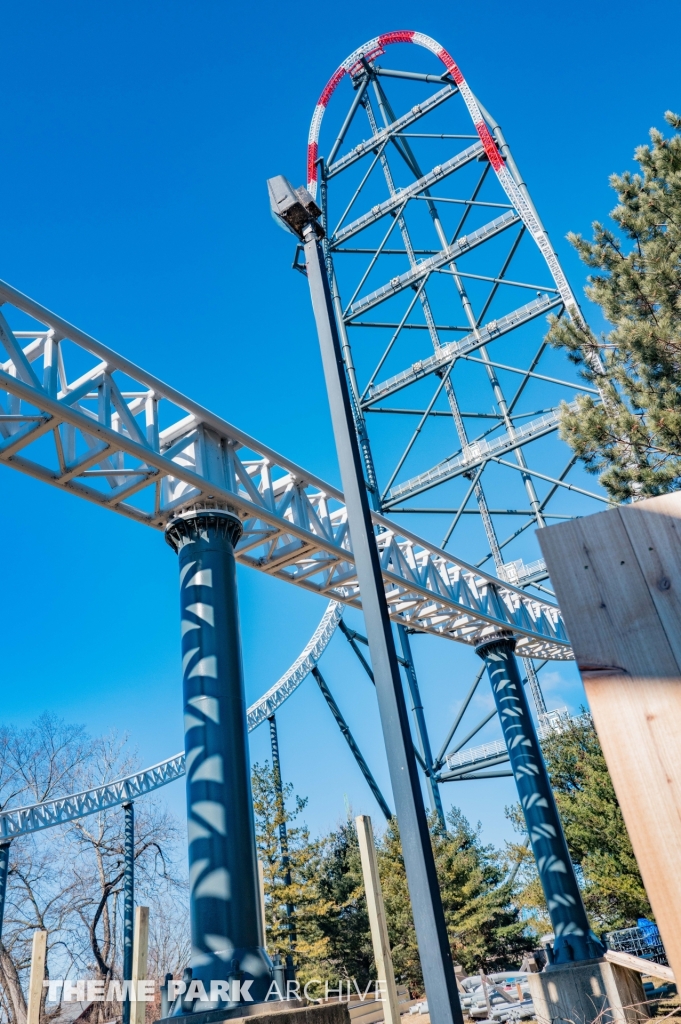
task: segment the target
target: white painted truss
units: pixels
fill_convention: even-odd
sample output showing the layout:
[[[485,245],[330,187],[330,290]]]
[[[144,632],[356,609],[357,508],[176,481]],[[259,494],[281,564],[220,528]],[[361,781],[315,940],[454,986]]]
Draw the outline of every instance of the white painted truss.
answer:
[[[6,353],[0,364],[0,462],[160,531],[181,510],[198,505],[228,507],[243,519],[243,534],[235,554],[243,564],[333,600],[360,608],[361,604],[342,493],[196,403],[11,287],[0,281],[0,301],[11,320],[10,306],[36,320],[39,327],[14,331],[0,312],[0,342]],[[374,512],[373,516],[390,616],[397,623],[472,645],[499,629],[512,630],[518,637],[518,650],[524,657],[570,659],[572,654],[558,608],[473,567]]]
[[[336,629],[342,614],[342,605],[331,600],[327,609],[312,637],[297,659],[284,675],[254,704],[249,708],[247,713],[248,731],[252,731],[263,721],[273,714],[304,680],[321,657]]]
[[[21,808],[6,810],[0,814],[0,839],[7,840],[32,832],[62,824],[134,800],[185,775],[184,752],[152,767],[102,786],[83,792]]]
[[[467,445],[463,451],[440,463],[430,470],[400,484],[391,489],[386,501],[388,505],[426,491],[437,484],[468,472],[491,459],[499,458],[532,440],[558,430],[560,423],[560,412],[553,410],[540,417],[504,433],[489,441],[481,439]],[[568,408],[575,409],[577,403],[569,403]]]
[[[502,739],[449,754],[446,760],[447,766],[450,771],[480,762],[501,757],[508,759],[506,744]]]

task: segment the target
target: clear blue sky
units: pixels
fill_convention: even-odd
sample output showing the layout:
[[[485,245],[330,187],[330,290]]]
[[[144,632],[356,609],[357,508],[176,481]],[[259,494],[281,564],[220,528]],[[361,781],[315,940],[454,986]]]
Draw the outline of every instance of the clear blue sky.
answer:
[[[499,3],[413,5],[402,0],[308,7],[187,0],[50,3],[3,3],[1,277],[257,437],[336,483],[337,471],[305,281],[289,271],[291,240],[273,228],[267,208],[264,180],[277,172],[302,182],[308,124],[315,101],[332,71],[351,50],[378,32],[411,27],[434,36],[454,55],[477,94],[501,122],[576,291],[581,292],[584,272],[563,240],[568,229],[585,231],[613,205],[606,176],[630,165],[634,148],[668,108],[681,109],[678,58],[681,7],[667,0],[654,5]],[[0,527],[3,541],[2,720],[23,725],[47,708],[94,731],[127,730],[145,765],[182,749],[176,558],[156,534],[1,467]],[[314,831],[330,828],[345,813],[345,796],[355,811],[380,816],[311,678],[278,716],[285,776],[310,800],[306,818]],[[323,609],[313,597],[242,571],[240,589],[249,700],[265,691],[301,650]],[[339,637],[321,665],[383,788],[389,793],[374,696]],[[414,644],[436,747],[473,671],[475,656],[443,642],[420,637]],[[515,798],[511,779],[443,789],[446,803],[456,799],[492,842],[510,834],[502,809]],[[544,678],[549,703],[578,707],[582,696],[573,672],[560,668]],[[268,756],[267,737],[262,730],[251,737],[254,760]],[[184,789],[177,783],[167,798],[180,811]]]

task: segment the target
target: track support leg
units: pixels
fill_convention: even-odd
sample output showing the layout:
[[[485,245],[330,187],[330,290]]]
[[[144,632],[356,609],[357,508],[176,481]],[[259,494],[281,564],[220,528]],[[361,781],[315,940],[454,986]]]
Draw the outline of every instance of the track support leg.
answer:
[[[184,512],[169,523],[165,538],[179,555],[181,603],[187,797],[193,980],[202,982],[208,995],[211,981],[230,981],[230,994],[238,990],[240,1000],[264,1001],[271,981],[271,963],[263,945],[254,820],[252,802],[234,548],[243,530],[238,516],[227,509],[208,508]],[[194,1004],[193,1011],[234,1005],[232,998]]]
[[[355,431],[351,402],[323,253],[313,226],[309,224],[302,230],[308,280],[316,325],[347,512],[382,725],[420,956],[431,1017],[434,1024],[462,1024],[462,1015],[425,810],[391,624],[389,618],[376,541],[372,526],[360,452]]]
[[[429,737],[425,720],[424,711],[413,661],[408,633],[404,626],[398,624],[398,630],[407,680],[409,687],[417,736],[421,754],[426,767],[431,808],[437,815],[441,828],[446,830],[446,822],[439,787],[433,768],[433,760]]]
[[[514,653],[516,642],[512,634],[498,633],[489,637],[476,649],[479,656],[485,661],[531,843],[555,936],[553,954],[555,963],[560,964],[603,956],[604,946],[590,928],[551,787],[548,774],[531,717],[527,699]]]
[[[123,933],[123,980],[128,981],[132,980],[133,964],[134,906],[134,808],[133,802],[125,802],[123,806],[125,816],[124,837],[124,910]],[[122,1024],[130,1024],[131,1002],[129,994],[124,996],[122,1011]]]

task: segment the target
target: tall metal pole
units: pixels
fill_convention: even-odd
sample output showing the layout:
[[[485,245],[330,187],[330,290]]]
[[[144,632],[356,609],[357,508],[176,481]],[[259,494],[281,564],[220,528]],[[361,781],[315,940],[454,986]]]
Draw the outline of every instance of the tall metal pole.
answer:
[[[125,802],[123,806],[125,818],[124,835],[124,900],[123,943],[123,981],[131,981],[133,972],[134,901],[134,806],[132,802]],[[123,1024],[130,1024],[131,1003],[129,994],[125,994],[122,1009],[122,1018]]]
[[[243,530],[237,514],[225,508],[199,508],[179,514],[166,528],[166,540],[179,555],[183,669],[190,892],[193,979],[203,982],[208,993],[211,981],[226,980],[251,982],[249,996],[256,1002],[264,1000],[271,981],[271,964],[263,942],[250,774],[234,548]]]
[[[590,928],[564,834],[514,653],[516,641],[510,633],[496,633],[476,648],[478,655],[485,661],[531,843],[555,936],[553,951],[554,962],[558,964],[600,957],[604,951],[603,945]]]
[[[5,840],[0,843],[0,948],[2,945],[2,929],[4,920],[4,916],[6,897],[7,882],[9,867],[9,862],[10,840]]]
[[[281,856],[282,876],[289,893],[292,881],[285,814],[281,768],[276,720],[275,715],[270,715],[268,719],[270,730],[272,760],[274,779],[277,801],[277,812],[279,816],[279,835]],[[289,950],[287,957],[287,970],[293,970],[292,954],[296,942],[295,919],[295,909],[293,903],[287,902],[285,906],[287,931]]]
[[[374,675],[419,950],[431,1018],[434,1024],[461,1024],[462,1017],[428,826],[413,749],[408,716],[382,580],[377,548],[371,522],[367,495],[345,372],[323,255],[312,223],[302,228],[308,279],[319,341],[352,543]]]
[[[400,624],[398,630],[406,676],[409,687],[416,730],[421,755],[426,766],[431,808],[437,815],[441,827],[446,830],[446,822],[438,784],[433,769],[433,757],[426,725],[423,706],[413,661],[407,628]]]

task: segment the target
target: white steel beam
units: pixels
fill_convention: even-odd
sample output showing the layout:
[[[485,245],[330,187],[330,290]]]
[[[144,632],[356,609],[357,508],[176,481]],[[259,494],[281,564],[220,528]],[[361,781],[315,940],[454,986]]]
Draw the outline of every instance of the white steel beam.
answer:
[[[370,211],[337,232],[331,240],[333,249],[388,214],[392,213],[403,205],[405,201],[420,195],[424,191],[432,187],[452,173],[476,159],[485,151],[482,143],[478,141],[460,153],[439,165],[416,181],[397,192],[387,200],[372,207]]]
[[[559,296],[544,294],[508,314],[488,322],[460,340],[442,345],[433,355],[417,362],[398,374],[368,388],[362,407],[367,408],[384,399],[418,380],[446,367],[452,360],[465,356],[563,303]]]
[[[555,410],[504,433],[490,440],[482,439],[468,444],[462,452],[443,461],[431,469],[408,480],[392,488],[385,502],[386,507],[427,490],[440,483],[470,471],[492,458],[499,458],[504,454],[558,429],[560,421],[560,410]],[[569,407],[574,409],[574,402]]]
[[[461,237],[435,255],[425,260],[403,273],[392,278],[388,283],[353,303],[346,318],[348,322],[389,298],[421,281],[435,271],[456,259],[519,222],[521,218],[515,211],[507,211],[497,218]]]
[[[361,604],[342,493],[217,416],[11,287],[0,281],[0,301],[32,317],[39,323],[23,349],[9,328],[6,332],[5,359],[0,365],[0,413],[40,418],[0,422],[0,462],[161,531],[178,511],[197,505],[230,508],[241,517],[245,531],[235,553],[239,562],[334,600],[360,608]],[[569,659],[573,657],[558,608],[486,574],[374,512],[374,519],[390,618],[406,626],[472,645],[488,634],[505,628],[517,634],[519,652],[526,657]],[[99,476],[84,475],[96,467],[105,471]]]
[[[405,128],[436,108],[451,97],[458,93],[458,89],[451,84],[416,105],[409,111],[373,136],[369,139],[359,144],[328,167],[326,177],[331,178],[367,154],[376,150]]]

